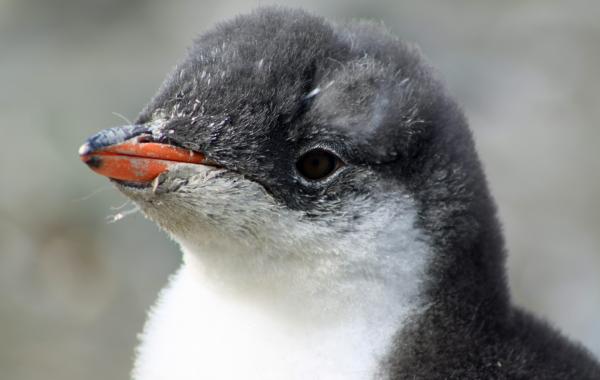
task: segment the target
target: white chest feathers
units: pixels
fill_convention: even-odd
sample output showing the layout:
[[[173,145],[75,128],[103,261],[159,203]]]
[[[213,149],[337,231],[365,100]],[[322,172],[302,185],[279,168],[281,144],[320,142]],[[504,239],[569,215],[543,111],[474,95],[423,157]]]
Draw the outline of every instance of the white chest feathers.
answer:
[[[195,270],[187,262],[176,274],[169,285],[161,294],[146,325],[133,374],[134,380],[217,380],[232,379],[291,380],[302,379],[345,380],[372,379],[376,377],[380,360],[385,356],[407,310],[393,309],[361,316],[344,318],[338,321],[321,321],[314,324],[289,321],[267,313],[243,302],[225,298],[204,284]]]

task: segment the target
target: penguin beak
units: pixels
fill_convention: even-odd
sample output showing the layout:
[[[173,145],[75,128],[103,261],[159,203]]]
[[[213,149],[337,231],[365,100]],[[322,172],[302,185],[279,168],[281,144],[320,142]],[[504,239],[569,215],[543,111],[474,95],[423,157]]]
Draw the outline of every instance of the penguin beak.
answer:
[[[201,153],[185,149],[166,143],[156,141],[165,139],[156,138],[156,133],[151,128],[144,125],[131,125],[127,126],[107,129],[92,136],[80,147],[79,152],[80,159],[93,171],[110,179],[126,181],[141,184],[149,183],[162,173],[167,171],[174,165],[179,163],[200,164],[205,163],[205,156]]]

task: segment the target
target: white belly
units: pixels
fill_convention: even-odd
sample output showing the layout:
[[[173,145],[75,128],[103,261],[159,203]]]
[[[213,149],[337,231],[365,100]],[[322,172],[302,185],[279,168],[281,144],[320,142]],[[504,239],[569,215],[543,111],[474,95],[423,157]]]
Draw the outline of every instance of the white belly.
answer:
[[[185,263],[162,293],[147,322],[133,373],[134,380],[212,380],[231,379],[290,380],[301,379],[346,380],[371,379],[375,377],[380,359],[388,350],[393,334],[397,330],[400,316],[387,315],[368,320],[364,318],[349,318],[338,323],[327,323],[323,325],[297,324],[291,323],[250,305],[224,298],[203,283],[195,270]]]

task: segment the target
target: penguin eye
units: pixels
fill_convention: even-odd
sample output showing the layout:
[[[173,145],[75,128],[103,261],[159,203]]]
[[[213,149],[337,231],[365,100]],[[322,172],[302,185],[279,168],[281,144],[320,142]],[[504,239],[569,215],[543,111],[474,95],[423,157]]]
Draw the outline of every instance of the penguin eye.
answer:
[[[303,154],[296,163],[296,167],[300,174],[307,179],[312,180],[320,180],[327,177],[340,168],[343,163],[341,159],[334,154],[324,149],[317,148],[309,151]]]

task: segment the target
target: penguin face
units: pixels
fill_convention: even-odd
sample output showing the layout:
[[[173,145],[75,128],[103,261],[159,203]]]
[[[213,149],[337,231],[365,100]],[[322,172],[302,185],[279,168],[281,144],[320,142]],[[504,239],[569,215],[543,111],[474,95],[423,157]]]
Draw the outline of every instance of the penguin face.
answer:
[[[403,193],[402,182],[385,175],[381,172],[407,158],[424,122],[418,114],[423,97],[417,92],[428,90],[421,82],[420,59],[416,52],[399,44],[383,57],[367,53],[349,43],[375,45],[372,41],[357,41],[357,31],[347,30],[336,31],[321,19],[298,12],[276,12],[270,11],[239,18],[221,26],[197,40],[184,61],[172,73],[161,90],[140,116],[136,124],[155,125],[162,141],[203,153],[211,163],[223,169],[219,178],[238,176],[238,183],[246,183],[272,205],[330,225],[342,218],[346,229],[364,216],[364,210],[349,211],[347,205],[353,202],[379,202],[392,187],[399,195]],[[379,45],[388,45],[389,36],[378,30],[381,38]]]
[[[420,58],[417,52],[400,44],[391,44],[385,32],[374,29],[381,41],[361,40],[358,30],[336,30],[321,19],[298,12],[279,12],[270,10],[236,19],[201,37],[167,80],[161,90],[141,114],[136,124],[151,124],[157,126],[163,141],[205,154],[208,160],[257,183],[279,203],[290,209],[313,214],[334,211],[330,208],[348,196],[372,196],[373,188],[383,183],[378,169],[407,159],[426,122],[419,114],[422,104],[432,100],[426,94],[430,79],[423,80]],[[304,172],[311,157],[314,165],[323,165],[330,169],[318,176]],[[385,45],[387,57],[379,57],[376,51],[370,53],[351,43],[377,49],[377,45]]]
[[[414,196],[414,183],[424,181],[414,176],[429,162],[419,158],[439,118],[435,111],[446,100],[417,52],[369,23],[337,28],[304,12],[271,9],[236,18],[199,38],[134,124],[145,130],[151,140],[203,154],[205,165],[182,163],[172,165],[151,184],[140,185],[116,180],[117,188],[137,203],[144,213],[172,235],[183,247],[202,256],[205,266],[214,269],[222,277],[269,276],[299,278],[313,290],[348,288],[351,279],[353,289],[375,279],[404,286],[414,281],[415,266],[421,268],[431,250],[424,233],[415,225],[421,206]],[[412,272],[411,280],[401,279]]]

